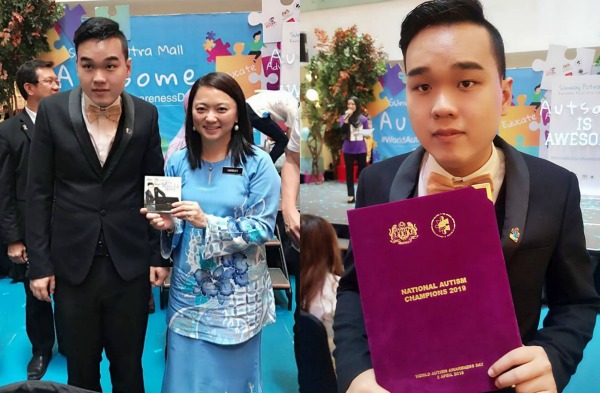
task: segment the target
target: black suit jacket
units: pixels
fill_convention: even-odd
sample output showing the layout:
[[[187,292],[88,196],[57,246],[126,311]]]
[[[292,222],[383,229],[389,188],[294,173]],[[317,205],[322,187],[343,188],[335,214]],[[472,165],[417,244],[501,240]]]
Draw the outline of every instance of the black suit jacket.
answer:
[[[149,189],[148,188],[145,192],[145,202],[148,203],[155,203],[160,197],[164,197],[166,196],[164,192],[157,187],[154,187],[154,192],[153,192]]]
[[[26,214],[30,280],[55,275],[73,284],[80,284],[89,272],[101,230],[115,268],[125,281],[149,272],[149,266],[166,266],[168,262],[160,257],[158,232],[152,229],[145,218],[138,212],[144,202],[144,175],[164,175],[156,106],[125,93],[121,95],[123,109],[114,144],[104,166],[101,166],[87,130],[82,113],[82,90],[76,89],[46,98],[41,101],[36,121],[36,129],[31,145],[29,167],[29,179],[26,199],[28,207]]]
[[[505,176],[503,184],[504,211],[498,214],[501,239],[512,295],[523,344],[543,346],[550,360],[558,389],[562,392],[582,357],[583,349],[592,336],[600,301],[593,284],[592,263],[586,249],[580,205],[580,195],[577,178],[574,174],[545,160],[520,153],[498,137],[493,142],[504,151],[505,159]],[[350,246],[345,262],[345,274],[340,281],[334,323],[334,331],[336,368],[341,392],[345,392],[352,381],[358,374],[372,367],[352,251]],[[419,147],[415,152],[391,158],[368,167],[362,172],[359,180],[356,208],[414,197],[424,149]],[[542,289],[545,283],[549,309],[543,329],[537,331],[540,315]],[[512,227],[521,228],[521,239],[516,243],[508,238]]]
[[[33,133],[34,125],[26,110],[24,110],[5,122],[0,123],[0,239],[5,245],[18,241],[25,241],[25,201],[30,143]]]

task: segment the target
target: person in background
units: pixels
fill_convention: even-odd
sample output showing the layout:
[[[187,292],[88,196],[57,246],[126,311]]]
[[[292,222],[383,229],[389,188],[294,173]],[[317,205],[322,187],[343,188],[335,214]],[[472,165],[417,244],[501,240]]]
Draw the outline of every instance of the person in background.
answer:
[[[225,73],[216,72],[207,74],[195,82],[191,89],[186,120],[186,148],[173,153],[166,167],[166,176],[182,177],[182,201],[174,203],[170,214],[149,213],[145,208],[140,210],[155,228],[161,231],[162,256],[174,259],[167,316],[168,322],[168,351],[162,389],[163,393],[262,392],[260,352],[262,327],[275,321],[274,297],[266,260],[265,243],[273,237],[280,192],[280,180],[268,154],[252,144],[252,131],[242,89],[234,79]]]
[[[277,122],[283,122],[288,128],[290,135],[298,135],[298,147],[299,145],[299,103],[292,94],[286,91],[262,90],[246,100],[248,107],[247,111],[249,114],[252,126],[272,139],[275,143],[270,153],[273,163],[283,154],[288,143],[288,138]],[[165,159],[167,159],[172,153],[185,147],[185,130],[183,126],[170,143]],[[188,104],[184,100],[184,106]]]
[[[148,318],[148,297],[151,284],[160,286],[169,272],[168,261],[160,257],[159,235],[138,212],[144,201],[144,177],[163,175],[163,160],[156,107],[123,91],[131,70],[127,41],[117,23],[107,18],[93,17],[83,22],[74,35],[77,71],[80,85],[72,90],[45,98],[40,104],[30,150],[27,191],[26,234],[30,267],[28,274],[32,291],[38,299],[48,302],[55,301],[55,317],[64,340],[69,384],[94,391],[100,391],[100,364],[103,349],[109,362],[113,393],[144,393],[142,358]]]
[[[414,131],[421,144],[415,151],[385,160],[368,167],[361,175],[357,195],[357,208],[432,194],[439,191],[442,183],[450,189],[459,188],[475,177],[486,176],[490,180],[507,271],[523,346],[509,352],[488,367],[487,372],[498,388],[521,393],[561,392],[575,371],[594,330],[600,299],[594,287],[591,260],[586,248],[580,204],[580,192],[576,175],[548,161],[521,153],[497,135],[501,117],[509,111],[512,94],[512,79],[506,77],[503,40],[499,32],[484,16],[481,4],[476,0],[435,0],[422,3],[410,12],[402,22],[400,44],[405,64],[408,114]],[[375,379],[361,305],[353,254],[351,244],[345,261],[345,274],[340,280],[334,324],[336,368],[340,391],[385,393]],[[542,328],[538,329],[542,303],[542,289],[545,285],[549,308]]]
[[[10,109],[8,105],[6,104],[5,103],[2,107],[2,114],[0,117],[0,121],[4,121],[9,119],[11,117],[10,114]]]
[[[343,266],[337,236],[334,228],[326,219],[310,214],[301,214],[301,235],[302,243],[300,257],[300,296],[299,308],[315,316],[323,322],[328,335],[330,351],[333,352],[334,347],[333,338],[333,319],[336,307],[336,293],[340,277],[343,273]]]
[[[0,216],[0,235],[2,242],[8,245],[7,254],[13,264],[13,276],[24,277],[24,285],[26,296],[25,315],[27,335],[32,346],[32,357],[27,366],[27,380],[37,380],[43,377],[51,360],[55,337],[55,326],[52,305],[35,297],[29,287],[29,281],[25,276],[28,260],[25,225],[25,200],[30,142],[34,132],[34,128],[40,99],[57,94],[60,90],[60,83],[53,70],[53,63],[48,61],[31,60],[19,66],[16,76],[16,85],[26,102],[25,110],[14,116],[0,125]],[[59,339],[59,350],[63,347]]]
[[[367,117],[361,114],[361,108],[360,103],[357,97],[353,96],[347,100],[347,109],[344,114],[340,116],[340,129],[344,136],[344,140],[342,150],[346,170],[347,200],[348,203],[355,203],[354,176],[354,163],[356,160],[358,167],[357,177],[366,166],[367,148],[364,138],[360,131],[369,127]]]
[[[271,159],[274,163],[284,152],[288,142],[288,138],[277,122],[283,122],[289,129],[293,130],[289,133],[300,132],[293,129],[299,127],[299,102],[292,94],[284,90],[261,90],[260,92],[246,99],[247,108],[252,126],[272,139],[275,143],[270,152]]]
[[[281,185],[282,191],[281,206],[285,228],[286,232],[295,248],[299,250],[300,244],[300,214],[297,207],[300,185],[300,150],[301,146],[300,142],[299,113],[294,118],[296,123],[288,129],[289,135],[289,140],[286,146],[285,153],[285,159],[281,169]],[[298,113],[300,108],[297,108]]]

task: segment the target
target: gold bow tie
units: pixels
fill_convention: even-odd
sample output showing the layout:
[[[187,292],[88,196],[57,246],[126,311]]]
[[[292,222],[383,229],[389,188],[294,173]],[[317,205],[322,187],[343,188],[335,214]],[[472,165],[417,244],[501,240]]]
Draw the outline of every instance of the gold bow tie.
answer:
[[[427,185],[427,194],[430,195],[442,192],[458,189],[477,184],[484,184],[486,183],[490,185],[490,191],[493,191],[493,182],[491,176],[488,174],[484,174],[465,181],[466,180],[454,180],[435,172],[431,172],[429,178]]]
[[[87,106],[86,112],[89,122],[92,123],[96,121],[100,117],[104,117],[112,121],[117,122],[119,121],[122,110],[120,105],[114,105],[107,108],[101,108],[97,106],[91,104]]]

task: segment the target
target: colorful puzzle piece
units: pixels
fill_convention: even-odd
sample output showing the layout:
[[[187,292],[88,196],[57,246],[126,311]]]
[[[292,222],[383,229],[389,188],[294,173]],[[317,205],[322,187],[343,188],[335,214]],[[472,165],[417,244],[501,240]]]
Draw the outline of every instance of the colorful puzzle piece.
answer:
[[[365,105],[370,117],[373,118],[375,117],[387,109],[390,105],[388,98],[384,95],[384,91],[383,87],[380,82],[376,82],[373,86],[373,94],[375,98],[375,101],[370,102]]]
[[[251,12],[248,16],[248,23],[253,26],[262,25],[262,38],[265,43],[277,42],[281,41],[282,29],[283,22],[294,21],[298,22],[300,19],[300,0],[294,0],[290,5],[283,5],[280,0],[262,0],[262,12]]]
[[[280,68],[281,64],[280,63],[280,58],[276,56],[272,57],[273,56],[262,56],[261,59],[262,63],[262,67],[264,75],[267,79],[271,78],[272,79],[271,75],[275,75],[277,79],[276,81],[272,83],[268,82],[266,88],[268,90],[279,90],[280,86],[279,84]]]
[[[543,71],[541,88],[545,90],[551,90],[554,77],[559,76],[563,76],[586,75],[590,74],[592,67],[594,58],[595,50],[587,48],[578,48],[576,56],[572,59],[565,58],[565,53],[568,47],[559,45],[549,45],[546,60],[537,59],[532,62],[532,69],[535,71]]]
[[[130,10],[128,5],[115,5],[114,8],[114,14],[112,15],[109,14],[109,6],[95,7],[95,16],[100,17],[105,17],[113,20],[119,24],[120,29],[124,34],[128,41],[131,39],[130,21]]]
[[[65,14],[58,22],[62,29],[66,37],[71,41],[73,41],[73,37],[76,29],[82,24],[81,17],[87,13],[84,8],[79,4],[72,9],[67,3],[65,6]]]
[[[239,42],[233,45],[234,55],[216,57],[216,71],[227,73],[235,79],[242,88],[244,95],[248,97],[254,94],[255,90],[261,89],[261,82],[262,66],[261,62],[254,62],[254,55],[243,55],[244,43]]]
[[[539,110],[540,115],[539,117],[541,121],[533,121],[529,123],[529,129],[534,132],[536,129],[539,135],[538,140],[539,151],[538,152],[538,156],[542,158],[548,158],[548,149],[546,145],[546,141],[548,137],[550,130],[550,116],[549,111],[544,104],[546,100],[544,98],[542,101],[542,105]]]
[[[66,46],[68,42],[63,39],[64,35],[61,35],[53,28],[46,33],[47,37],[47,41],[50,47],[50,51],[40,56],[39,55],[39,59],[47,61],[52,61],[56,67],[61,64],[70,59],[70,56]]]
[[[248,78],[251,83],[261,83],[261,90],[274,90],[268,87],[270,86],[280,86],[279,75],[272,73],[268,75],[257,74],[255,73],[251,73]]]
[[[535,106],[525,105],[528,96],[523,94],[516,97],[517,105],[509,107],[507,115],[502,116],[499,129],[499,135],[509,143],[514,146],[539,146],[539,131],[533,131],[530,127],[530,123],[539,119]]]
[[[220,56],[230,56],[233,54],[229,51],[230,43],[223,43],[221,38],[220,40],[220,38],[215,41],[212,49],[206,52],[210,55],[206,58],[208,62],[215,62],[217,57]]]
[[[406,86],[402,79],[403,71],[399,63],[397,63],[390,67],[390,63],[387,63],[386,66],[387,72],[383,75],[379,77],[379,81],[383,87],[389,91],[394,97],[401,92]]]
[[[213,31],[208,31],[206,35],[206,39],[209,40],[214,41],[214,40],[216,37],[216,33]]]
[[[539,148],[538,145],[533,146],[529,146],[524,144],[525,138],[523,135],[520,135],[516,137],[516,142],[514,146],[519,151],[530,155],[537,156]]]
[[[203,45],[204,50],[208,53],[215,47],[215,42],[211,39],[206,39],[204,44]]]

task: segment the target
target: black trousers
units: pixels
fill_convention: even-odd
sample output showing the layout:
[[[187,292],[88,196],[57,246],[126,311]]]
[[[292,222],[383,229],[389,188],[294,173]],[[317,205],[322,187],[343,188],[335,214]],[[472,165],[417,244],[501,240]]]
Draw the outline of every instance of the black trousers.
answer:
[[[288,138],[284,131],[280,128],[276,122],[272,120],[270,116],[264,118],[259,116],[254,111],[248,104],[247,107],[252,126],[272,139],[276,143],[271,150],[270,155],[273,162],[275,162],[284,152],[288,142]]]
[[[11,260],[9,258],[7,254],[7,246],[0,242],[0,278],[4,278],[4,277],[8,276],[13,264]]]
[[[28,337],[32,345],[32,353],[34,356],[43,355],[47,356],[52,354],[55,338],[55,328],[52,304],[48,302],[38,300],[31,291],[29,284],[29,279],[25,278],[23,283],[26,295],[26,329]],[[62,348],[62,336],[59,335],[59,348]],[[61,330],[57,328],[57,333]]]
[[[347,195],[352,198],[355,194],[354,187],[354,161],[357,161],[358,168],[357,177],[360,173],[366,166],[366,159],[367,153],[352,154],[344,153],[344,158],[346,171],[346,175]]]
[[[62,331],[67,360],[68,380],[69,385],[101,392],[100,377],[100,366],[102,351],[105,350],[106,356],[110,363],[111,380],[114,393],[144,393],[142,362],[142,355],[148,319],[148,295],[150,288],[149,276],[145,274],[130,281],[124,281],[118,274],[109,256],[96,256],[86,279],[78,286],[57,278],[55,293],[55,316]]]

